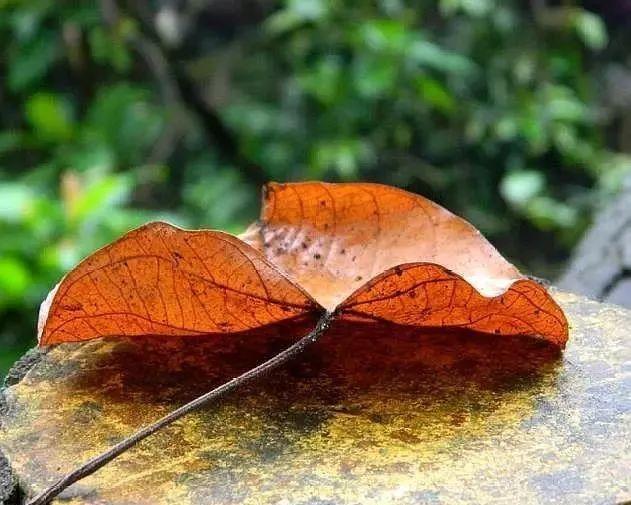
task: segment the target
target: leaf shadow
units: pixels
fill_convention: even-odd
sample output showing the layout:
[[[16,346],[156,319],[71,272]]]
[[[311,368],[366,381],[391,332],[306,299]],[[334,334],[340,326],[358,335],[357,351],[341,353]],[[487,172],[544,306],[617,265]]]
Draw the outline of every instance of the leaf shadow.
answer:
[[[232,394],[220,403],[233,412],[256,416],[264,427],[258,440],[239,440],[257,453],[257,445],[267,448],[258,452],[259,457],[268,458],[287,450],[291,442],[318,430],[336,416],[358,416],[376,423],[397,423],[404,438],[417,441],[423,438],[419,412],[425,424],[454,429],[470,421],[492,415],[495,410],[510,407],[510,403],[528,398],[534,410],[537,394],[553,390],[561,352],[541,340],[521,337],[498,337],[468,332],[425,331],[385,324],[374,325],[338,322],[313,346],[294,361]],[[175,408],[269,358],[307,332],[314,322],[306,320],[267,328],[255,333],[198,339],[117,339],[104,343],[89,343],[74,361],[78,367],[65,382],[65,387],[93,398],[97,405],[136,404],[147,407]],[[209,436],[219,436],[214,418],[219,406],[210,406],[200,413]],[[521,416],[527,417],[529,408],[520,408]],[[273,443],[271,434],[276,434],[279,443]],[[417,418],[406,425],[406,419]]]

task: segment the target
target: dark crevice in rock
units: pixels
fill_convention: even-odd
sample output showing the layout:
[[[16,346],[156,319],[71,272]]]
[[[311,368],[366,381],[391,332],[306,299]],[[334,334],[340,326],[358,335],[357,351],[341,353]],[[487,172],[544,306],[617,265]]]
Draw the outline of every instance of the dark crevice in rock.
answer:
[[[612,292],[618,285],[620,283],[626,279],[631,277],[631,268],[624,267],[614,276],[610,280],[602,289],[600,297],[604,300],[607,300],[609,296]]]
[[[526,275],[527,278],[536,282],[548,288],[553,286],[552,282],[550,280],[533,275]]]

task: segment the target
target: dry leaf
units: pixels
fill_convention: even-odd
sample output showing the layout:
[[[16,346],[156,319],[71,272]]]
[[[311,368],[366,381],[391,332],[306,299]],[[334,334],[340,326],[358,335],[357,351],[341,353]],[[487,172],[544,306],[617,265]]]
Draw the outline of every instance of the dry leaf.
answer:
[[[125,235],[118,240],[94,253],[68,274],[50,294],[40,310],[40,346],[107,336],[175,335],[188,336],[243,332],[308,314],[318,309],[317,304],[299,287],[291,282],[254,249],[233,236],[217,231],[185,231],[164,223],[148,224]]]
[[[261,219],[239,238],[217,231],[185,231],[163,223],[149,223],[94,253],[66,276],[41,306],[39,330],[40,346],[107,336],[196,336],[249,332],[275,324],[314,319],[325,310],[338,311],[340,320],[387,323],[425,329],[455,329],[507,336],[528,335],[542,338],[562,349],[568,337],[568,325],[562,311],[541,285],[524,277],[470,224],[424,198],[390,187],[372,184],[295,183],[267,185]]]

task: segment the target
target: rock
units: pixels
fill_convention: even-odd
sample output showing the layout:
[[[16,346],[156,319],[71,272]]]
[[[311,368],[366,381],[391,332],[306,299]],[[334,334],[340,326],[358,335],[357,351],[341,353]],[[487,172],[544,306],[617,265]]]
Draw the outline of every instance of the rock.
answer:
[[[64,493],[56,503],[125,505],[140,504],[288,504],[307,505],[463,503],[616,503],[631,499],[631,387],[622,370],[631,360],[628,332],[631,311],[558,291],[553,294],[568,315],[572,335],[563,355],[538,341],[436,333],[418,337],[398,328],[389,339],[373,339],[368,329],[338,328],[292,364],[156,434]],[[153,340],[107,340],[60,346],[32,360],[30,371],[5,389],[0,442],[24,493],[32,495],[81,462],[167,412],[278,351],[292,339],[281,327],[274,336],[212,340],[169,340],[165,345]]]
[[[618,304],[631,308],[631,179],[629,179],[625,189],[610,205],[601,212],[576,249],[566,271],[558,283],[561,288],[604,301]]]
[[[8,461],[4,455],[0,454],[0,503],[7,505],[13,505],[19,503],[18,491],[18,487]]]

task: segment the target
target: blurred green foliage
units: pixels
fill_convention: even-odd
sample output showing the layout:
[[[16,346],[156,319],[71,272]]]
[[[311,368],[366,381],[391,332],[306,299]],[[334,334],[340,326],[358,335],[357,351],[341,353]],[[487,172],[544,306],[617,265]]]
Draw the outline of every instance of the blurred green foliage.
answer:
[[[551,274],[577,240],[597,203],[616,191],[631,162],[606,139],[608,124],[602,110],[598,73],[607,63],[608,32],[602,19],[571,1],[555,7],[532,7],[516,0],[358,1],[293,0],[264,7],[256,20],[244,22],[235,14],[229,30],[212,30],[203,21],[214,14],[200,2],[184,13],[143,2],[73,2],[0,0],[0,346],[0,373],[34,340],[37,305],[62,274],[87,254],[127,230],[149,219],[165,219],[187,227],[213,227],[237,231],[258,212],[258,186],[262,180],[373,180],[402,186],[430,197],[474,222],[509,256],[536,273]]]

